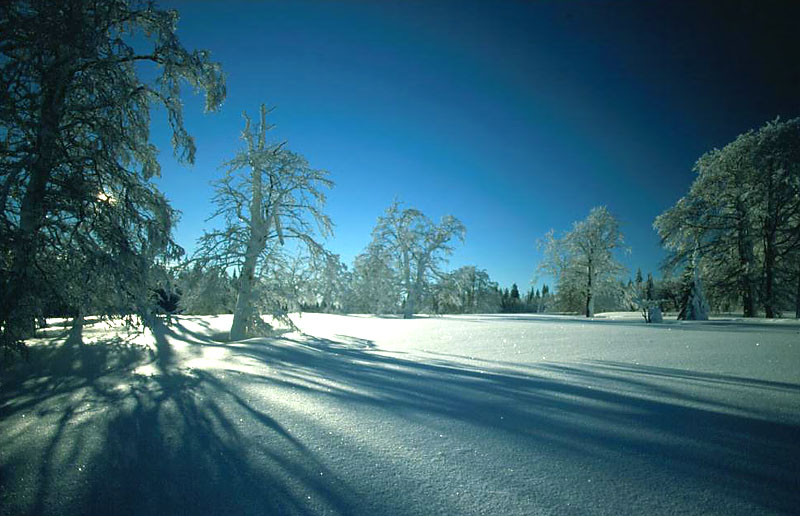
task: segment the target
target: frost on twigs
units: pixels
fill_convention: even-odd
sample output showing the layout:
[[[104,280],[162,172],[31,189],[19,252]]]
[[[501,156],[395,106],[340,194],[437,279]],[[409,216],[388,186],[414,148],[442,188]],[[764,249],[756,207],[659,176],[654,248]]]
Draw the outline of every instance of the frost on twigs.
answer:
[[[155,8],[152,2],[125,0],[51,2],[12,0],[3,2],[0,17],[0,133],[0,243],[0,344],[13,347],[33,335],[37,322],[49,316],[73,316],[88,313],[117,317],[133,313],[145,315],[152,309],[151,291],[164,285],[164,265],[182,253],[170,235],[178,216],[151,180],[159,175],[158,150],[150,141],[150,116],[153,105],[162,106],[173,133],[174,152],[183,161],[193,163],[196,145],[184,126],[181,95],[184,84],[205,93],[207,110],[216,110],[225,97],[225,80],[219,64],[211,61],[208,52],[185,49],[176,35],[177,13]]]
[[[221,270],[233,269],[237,274],[233,324],[230,331],[230,340],[240,340],[261,330],[258,322],[261,314],[270,315],[291,325],[286,313],[298,306],[298,287],[306,281],[303,260],[307,257],[315,258],[327,254],[320,241],[332,234],[332,223],[322,210],[327,199],[323,190],[333,185],[327,171],[312,168],[304,157],[287,149],[284,144],[267,142],[267,134],[272,126],[267,123],[268,108],[262,104],[258,122],[254,124],[246,113],[242,138],[245,144],[225,165],[227,170],[222,178],[216,182],[213,203],[217,207],[211,218],[222,219],[222,227],[203,233],[194,260],[204,265]]]

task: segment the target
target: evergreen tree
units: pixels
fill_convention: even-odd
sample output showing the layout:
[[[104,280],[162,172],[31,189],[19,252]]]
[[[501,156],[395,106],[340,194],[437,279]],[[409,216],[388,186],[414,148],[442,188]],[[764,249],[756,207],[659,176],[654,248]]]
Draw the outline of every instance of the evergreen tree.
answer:
[[[645,295],[645,299],[652,300],[656,299],[655,286],[653,278],[651,273],[648,273],[646,283],[644,289]]]

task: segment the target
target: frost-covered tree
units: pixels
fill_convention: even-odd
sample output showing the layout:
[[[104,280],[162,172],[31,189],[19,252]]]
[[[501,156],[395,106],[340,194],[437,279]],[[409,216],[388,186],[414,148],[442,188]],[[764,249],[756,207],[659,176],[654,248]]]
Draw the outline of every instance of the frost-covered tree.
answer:
[[[678,319],[683,320],[708,320],[709,307],[703,289],[702,282],[699,272],[700,264],[698,263],[699,253],[696,252],[689,266],[684,272],[683,291]]]
[[[213,201],[217,209],[212,216],[223,220],[222,228],[207,232],[201,237],[195,259],[201,263],[225,269],[234,268],[238,271],[237,296],[230,336],[231,340],[240,340],[257,329],[260,320],[257,299],[268,299],[269,292],[257,292],[260,279],[271,277],[274,282],[280,279],[269,268],[283,260],[281,246],[288,240],[293,240],[297,246],[312,255],[323,254],[324,250],[318,239],[330,236],[332,226],[330,220],[322,211],[325,201],[323,189],[333,186],[326,171],[312,168],[304,157],[284,148],[282,144],[267,143],[267,108],[262,104],[259,121],[254,128],[249,117],[245,114],[245,127],[241,135],[245,145],[226,166],[226,172],[223,178],[216,182]],[[269,302],[270,307],[282,306],[280,302]],[[281,309],[275,309],[272,315],[281,315]]]
[[[194,315],[214,315],[222,313],[232,313],[235,305],[236,296],[235,287],[236,278],[231,278],[225,270],[220,268],[203,267],[196,262],[178,273],[177,286],[181,293],[179,304],[182,313]]]
[[[310,301],[318,306],[324,312],[342,311],[345,306],[351,279],[347,266],[342,263],[339,255],[331,253],[326,253],[318,256],[311,264],[312,272],[312,278],[310,282]]]
[[[463,241],[466,228],[457,218],[447,215],[437,224],[415,208],[402,208],[400,203],[395,201],[379,219],[373,233],[373,246],[390,257],[392,265],[404,293],[403,318],[411,318],[420,301],[431,275],[440,274],[439,268],[453,249],[451,242],[455,239]]]
[[[129,310],[141,310],[147,301],[154,258],[178,255],[169,233],[176,216],[150,180],[160,173],[156,149],[149,141],[150,107],[155,104],[163,107],[172,129],[174,151],[181,161],[192,163],[196,147],[183,125],[181,84],[205,91],[205,109],[217,110],[226,94],[220,65],[211,61],[208,52],[185,50],[176,34],[178,13],[156,9],[151,2],[128,0],[50,2],[37,0],[6,0],[0,4],[0,238],[5,249],[0,260],[0,324],[3,344],[11,345],[30,335],[33,319],[42,315],[48,301],[61,293],[81,291],[63,302],[83,304],[74,309],[90,308],[79,300],[92,300],[92,308],[113,316],[124,305]],[[99,306],[110,288],[117,298],[111,306]],[[65,264],[71,275],[62,274],[49,263]]]
[[[755,316],[760,303],[767,317],[776,317],[780,306],[789,304],[797,272],[793,258],[800,248],[800,118],[786,121],[775,120],[756,131],[749,131],[721,149],[715,149],[703,155],[693,167],[698,174],[687,195],[656,219],[654,225],[671,254],[667,268],[688,264],[697,244],[701,259],[700,270],[710,291],[718,298],[726,296],[740,299],[746,317]]]
[[[497,283],[491,280],[487,271],[479,269],[474,266],[465,266],[449,273],[443,274],[436,285],[434,292],[440,313],[496,313],[500,307],[501,297]]]
[[[392,257],[381,247],[371,243],[364,252],[355,257],[346,311],[354,313],[370,313],[378,315],[397,312],[402,297],[396,271],[392,267]]]
[[[551,230],[539,244],[545,257],[539,268],[556,278],[558,294],[560,299],[580,300],[582,310],[588,318],[594,316],[595,302],[599,294],[617,288],[618,283],[615,278],[624,269],[614,256],[615,251],[625,249],[623,237],[618,222],[605,207],[594,207],[586,219],[574,223],[572,230],[557,238]]]

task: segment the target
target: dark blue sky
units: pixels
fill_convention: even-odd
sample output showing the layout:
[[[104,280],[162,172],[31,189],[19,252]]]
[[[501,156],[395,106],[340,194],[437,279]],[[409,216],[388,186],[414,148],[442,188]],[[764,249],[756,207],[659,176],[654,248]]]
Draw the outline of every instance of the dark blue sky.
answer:
[[[186,122],[198,142],[197,164],[189,170],[173,162],[163,121],[156,116],[153,136],[163,155],[163,189],[184,216],[177,230],[178,241],[191,252],[211,210],[209,181],[220,176],[219,165],[241,147],[242,110],[255,114],[262,101],[273,106],[274,137],[306,156],[314,167],[328,169],[337,186],[330,191],[327,211],[337,226],[329,247],[349,264],[368,242],[376,219],[396,196],[435,218],[452,213],[467,225],[467,239],[450,260],[450,268],[475,263],[503,285],[530,286],[539,258],[535,243],[549,229],[566,230],[594,206],[604,204],[622,221],[622,229],[633,252],[622,259],[634,274],[636,268],[656,272],[662,256],[652,220],[686,192],[693,178],[692,165],[700,155],[779,115],[786,118],[800,115],[800,46],[797,42],[800,2],[730,2],[466,2],[159,2],[180,11],[179,35],[187,47],[209,49],[227,72],[228,97],[220,113],[203,115],[200,98],[186,94]]]

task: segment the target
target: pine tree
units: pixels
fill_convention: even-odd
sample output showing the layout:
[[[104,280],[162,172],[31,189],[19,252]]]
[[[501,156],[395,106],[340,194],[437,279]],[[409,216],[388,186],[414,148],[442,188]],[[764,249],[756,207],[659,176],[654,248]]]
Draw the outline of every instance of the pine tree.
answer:
[[[651,273],[648,273],[644,291],[645,293],[645,299],[652,300],[656,299],[655,286],[653,278]]]

